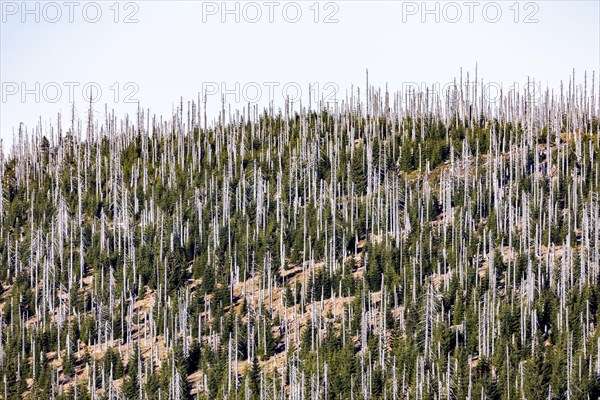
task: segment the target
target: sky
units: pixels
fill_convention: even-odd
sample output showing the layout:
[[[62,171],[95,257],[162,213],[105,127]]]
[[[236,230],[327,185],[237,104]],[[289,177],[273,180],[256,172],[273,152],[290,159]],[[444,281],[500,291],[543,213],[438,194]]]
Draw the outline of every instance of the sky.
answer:
[[[594,70],[597,84],[600,67],[600,2],[596,1],[427,1],[241,1],[63,1],[2,1],[0,5],[0,80],[2,85],[0,108],[0,134],[5,152],[21,122],[30,133],[41,119],[43,127],[55,125],[59,111],[67,120],[74,102],[78,116],[86,116],[91,89],[95,117],[103,119],[105,107],[119,115],[135,113],[138,105],[158,115],[170,116],[180,102],[198,98],[198,92],[206,95],[209,120],[216,117],[223,97],[233,110],[245,108],[249,102],[263,107],[270,103],[282,108],[286,97],[307,103],[309,95],[331,101],[344,99],[351,88],[364,87],[367,68],[370,84],[400,91],[415,85],[448,84],[462,71],[474,74],[476,64],[479,78],[496,85],[524,87],[530,78],[544,86],[556,88],[575,71],[577,80],[583,81],[583,74],[587,71],[589,84]]]

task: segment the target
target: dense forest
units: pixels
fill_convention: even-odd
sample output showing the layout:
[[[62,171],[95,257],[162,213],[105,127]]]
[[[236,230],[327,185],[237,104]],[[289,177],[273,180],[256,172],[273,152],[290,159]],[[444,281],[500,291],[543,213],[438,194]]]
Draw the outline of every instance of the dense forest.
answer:
[[[57,117],[54,125],[20,126],[10,149],[0,151],[0,398],[71,399],[492,399],[598,399],[600,395],[600,177],[600,100],[595,75],[578,83],[574,73],[561,87],[535,92],[504,92],[494,102],[486,98],[477,77],[461,74],[444,94],[428,90],[396,93],[370,86],[352,90],[335,104],[283,104],[281,108],[232,110],[226,103],[215,117],[207,116],[205,98],[181,103],[166,119],[140,107],[136,115],[119,118],[107,108],[92,104]]]

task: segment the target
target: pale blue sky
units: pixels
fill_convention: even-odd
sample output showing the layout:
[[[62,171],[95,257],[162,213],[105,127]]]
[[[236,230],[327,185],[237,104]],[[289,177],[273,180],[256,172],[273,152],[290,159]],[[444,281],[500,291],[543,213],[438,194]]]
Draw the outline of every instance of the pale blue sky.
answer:
[[[149,1],[121,2],[115,7],[113,1],[98,3],[102,12],[99,22],[91,23],[84,20],[82,9],[86,5],[87,17],[95,18],[94,6],[83,0],[74,8],[73,23],[69,22],[68,5],[62,1],[55,2],[63,15],[55,24],[47,20],[55,18],[55,8],[38,3],[39,23],[34,20],[36,13],[23,15],[22,2],[1,1],[2,17],[0,31],[0,76],[2,83],[0,134],[6,144],[22,121],[30,130],[41,117],[44,124],[56,123],[56,113],[70,110],[67,82],[76,82],[74,101],[81,116],[87,108],[81,89],[87,82],[97,82],[103,95],[93,108],[102,119],[105,103],[118,114],[135,111],[137,105],[123,102],[126,94],[157,114],[169,115],[181,96],[186,100],[196,98],[203,85],[219,92],[209,97],[209,118],[220,108],[221,84],[232,90],[239,81],[238,100],[233,93],[226,96],[234,108],[244,108],[247,99],[257,97],[256,86],[260,88],[259,106],[267,104],[270,84],[275,86],[273,100],[276,107],[283,105],[282,86],[300,87],[306,101],[309,81],[319,83],[321,94],[326,95],[339,88],[337,98],[343,98],[352,84],[364,86],[366,67],[373,84],[399,89],[408,82],[450,82],[462,68],[472,72],[477,62],[480,77],[507,86],[515,82],[524,85],[529,75],[546,86],[558,87],[560,80],[567,80],[574,67],[579,77],[600,70],[600,10],[598,1],[491,2],[479,1],[473,12],[473,22],[469,22],[469,9],[464,1],[438,3],[439,24],[434,21],[436,14],[422,15],[422,2],[352,1],[318,2],[319,22],[315,24],[315,2],[298,2],[302,14],[298,23],[287,22],[283,17],[294,18],[294,5],[282,0],[274,9],[273,24],[268,21],[269,6],[260,0],[256,2],[263,15],[257,23],[244,22],[244,17],[254,18],[257,7],[239,3],[239,24],[234,21],[235,15],[225,15],[229,20],[221,21],[222,2],[180,1]],[[39,81],[39,103],[31,93],[22,98],[22,88],[35,90]],[[339,22],[326,24],[322,20],[331,12]],[[496,3],[502,12],[497,23],[485,21],[495,17]],[[457,8],[462,14],[457,23],[451,23],[443,19],[455,18]],[[122,23],[131,12],[138,23]],[[538,23],[524,23],[525,18],[531,13]],[[428,2],[426,6],[433,10],[436,2]],[[113,21],[118,7],[119,23]],[[55,85],[62,89],[59,96],[54,89]],[[37,2],[27,2],[31,10]],[[117,88],[120,98],[115,102]]]

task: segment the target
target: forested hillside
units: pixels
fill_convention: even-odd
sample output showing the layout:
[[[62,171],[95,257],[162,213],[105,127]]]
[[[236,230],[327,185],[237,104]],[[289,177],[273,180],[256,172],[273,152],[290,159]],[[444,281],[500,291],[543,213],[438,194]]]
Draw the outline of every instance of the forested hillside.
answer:
[[[460,76],[452,89],[436,96],[429,90],[398,94],[368,86],[333,104],[283,104],[281,109],[232,109],[225,104],[217,116],[206,115],[205,100],[181,102],[172,116],[155,116],[147,108],[122,119],[96,103],[56,117],[56,124],[19,129],[11,149],[4,149],[0,169],[0,397],[7,399],[403,399],[597,399],[600,395],[600,161],[600,103],[595,78],[577,82],[573,74],[561,87],[532,93],[505,92],[495,101],[487,100],[475,80]]]

